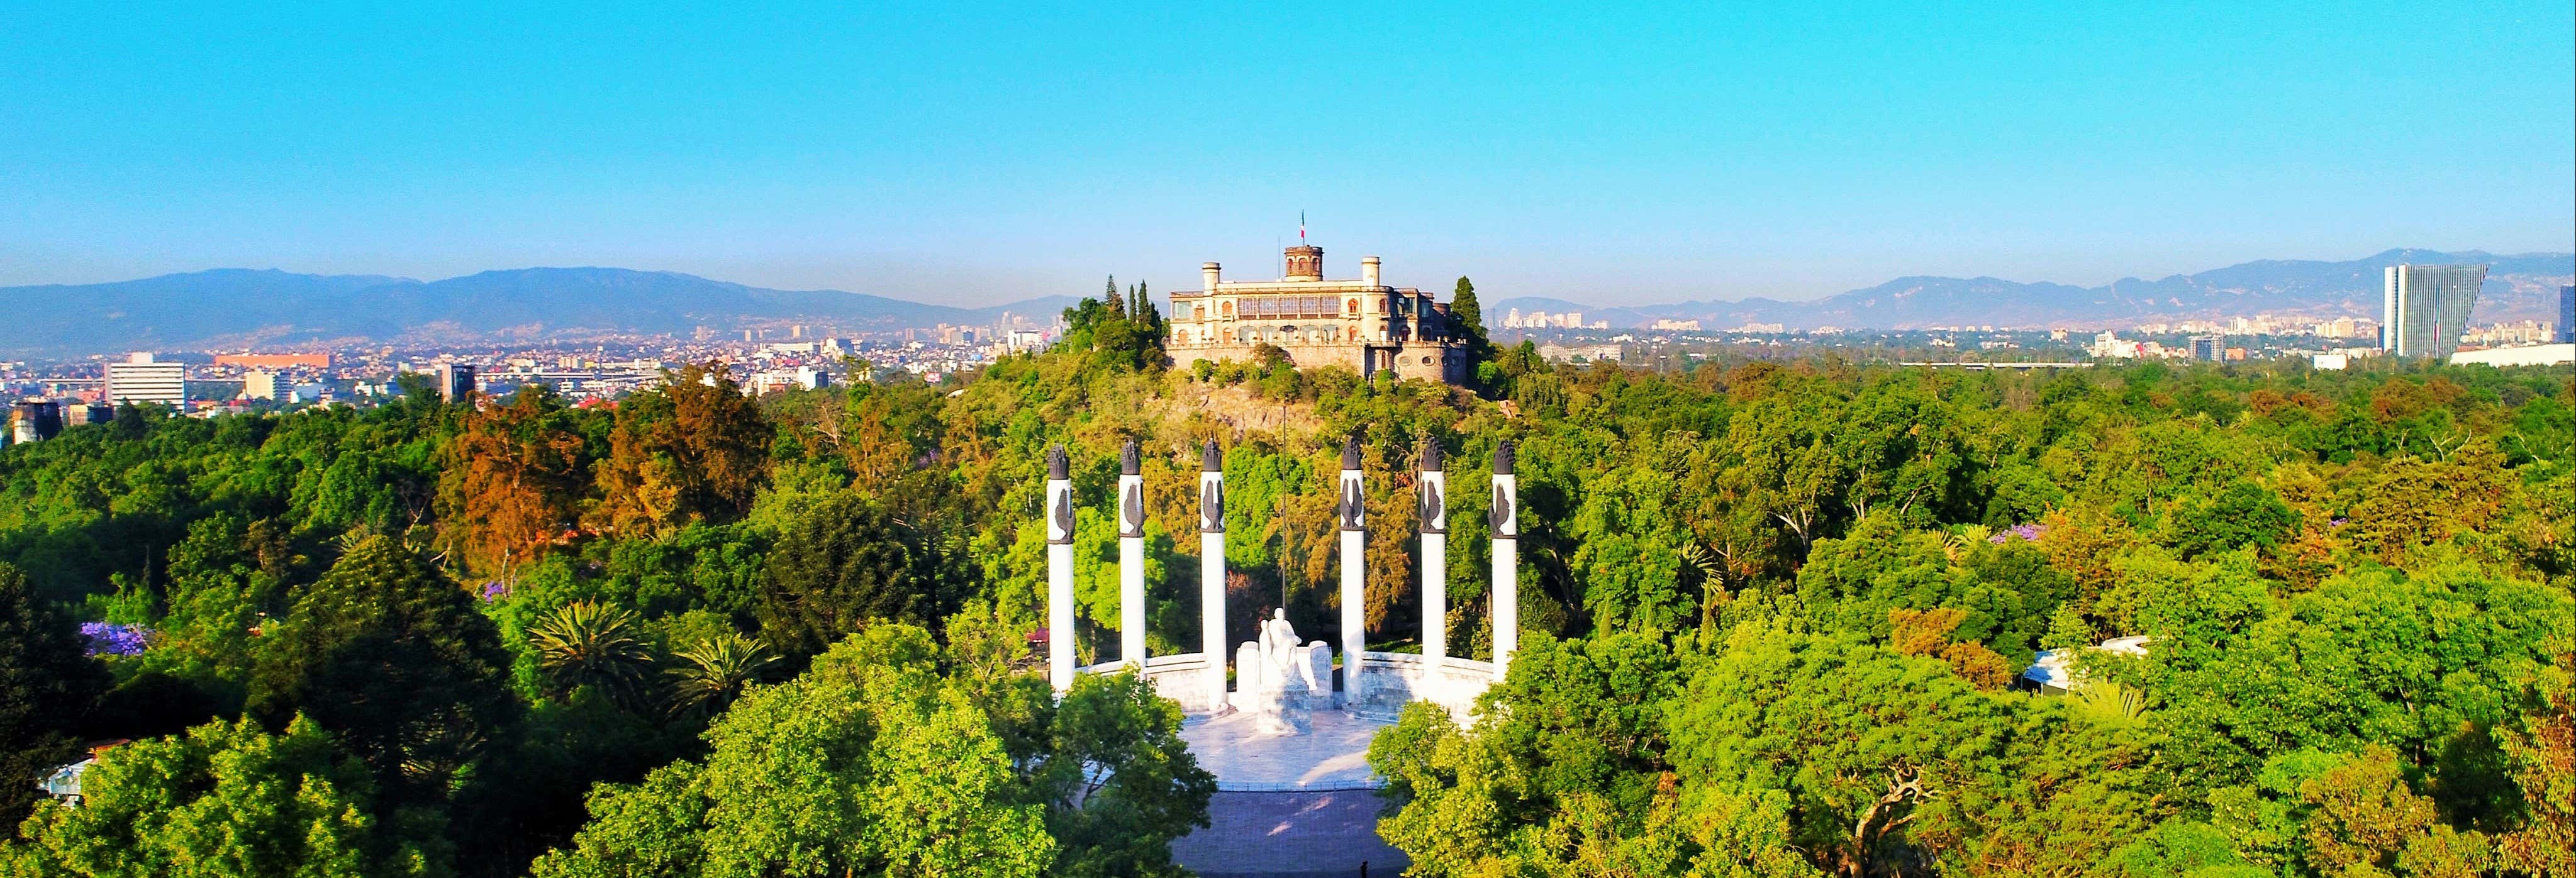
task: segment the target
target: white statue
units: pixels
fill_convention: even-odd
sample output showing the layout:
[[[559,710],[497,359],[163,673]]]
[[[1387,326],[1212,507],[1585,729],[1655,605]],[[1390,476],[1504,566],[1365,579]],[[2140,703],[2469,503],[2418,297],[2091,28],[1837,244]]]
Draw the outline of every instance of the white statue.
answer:
[[[1246,642],[1238,653],[1239,687],[1237,702],[1256,713],[1256,727],[1264,734],[1302,734],[1311,721],[1307,714],[1317,696],[1329,700],[1329,684],[1316,671],[1318,663],[1329,669],[1329,647],[1321,642],[1301,646],[1293,626],[1285,619],[1283,608],[1261,624],[1257,642]]]
[[[1293,627],[1284,617],[1284,609],[1275,609],[1273,617],[1263,623],[1259,636],[1260,648],[1266,673],[1266,679],[1283,688],[1289,679],[1290,652],[1298,644]]]

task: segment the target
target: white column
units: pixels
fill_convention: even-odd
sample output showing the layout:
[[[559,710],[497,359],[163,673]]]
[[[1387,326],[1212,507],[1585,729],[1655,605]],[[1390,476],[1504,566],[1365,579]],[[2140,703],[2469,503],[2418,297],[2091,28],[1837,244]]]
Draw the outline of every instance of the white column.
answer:
[[[1447,656],[1445,623],[1446,602],[1445,585],[1445,560],[1447,511],[1444,472],[1437,444],[1425,443],[1419,476],[1423,634],[1423,654],[1427,664],[1436,667]]]
[[[1075,635],[1073,533],[1076,520],[1067,460],[1061,445],[1049,450],[1049,475],[1046,483],[1048,576],[1047,607],[1048,614],[1049,676],[1053,688],[1059,693],[1069,690],[1075,673]]]
[[[1138,446],[1131,440],[1122,451],[1122,471],[1119,488],[1119,515],[1121,660],[1141,672],[1147,656],[1144,546],[1143,531],[1145,515]]]
[[[1365,495],[1358,442],[1354,437],[1345,445],[1339,482],[1340,556],[1340,604],[1343,704],[1355,702],[1360,698],[1359,679],[1360,659],[1366,648],[1365,611]]]
[[[1207,663],[1206,708],[1213,713],[1227,712],[1227,673],[1228,651],[1225,644],[1226,578],[1224,527],[1222,458],[1214,440],[1203,445],[1203,468],[1200,484],[1201,559],[1203,652]]]
[[[1517,647],[1517,546],[1518,524],[1513,442],[1504,439],[1498,445],[1494,458],[1493,495],[1489,513],[1493,540],[1492,552],[1491,623],[1495,674],[1498,680],[1506,675],[1510,657]]]

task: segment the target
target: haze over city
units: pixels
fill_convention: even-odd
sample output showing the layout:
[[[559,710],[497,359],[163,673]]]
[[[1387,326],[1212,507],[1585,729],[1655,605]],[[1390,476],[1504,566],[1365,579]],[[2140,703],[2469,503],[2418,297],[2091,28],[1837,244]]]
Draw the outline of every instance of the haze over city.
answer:
[[[1599,307],[1742,297],[1813,298],[1913,274],[2093,285],[2268,259],[2349,260],[2395,247],[2561,253],[2576,236],[2576,93],[2566,73],[2576,22],[2567,3],[2376,4],[2317,9],[2293,4],[1968,9],[1889,4],[1805,10],[1333,6],[1041,9],[811,6],[746,10],[647,5],[580,10],[494,5],[407,10],[200,7],[142,13],[69,6],[12,11],[0,70],[0,286],[111,281],[225,266],[435,279],[506,267],[592,265],[683,272],[770,288],[844,290],[968,307],[1091,292],[1106,273],[1164,290],[1191,287],[1202,260],[1247,277],[1272,271],[1302,212],[1336,268],[1383,253],[1391,276],[1425,286],[1472,274],[1491,295],[1556,297]]]

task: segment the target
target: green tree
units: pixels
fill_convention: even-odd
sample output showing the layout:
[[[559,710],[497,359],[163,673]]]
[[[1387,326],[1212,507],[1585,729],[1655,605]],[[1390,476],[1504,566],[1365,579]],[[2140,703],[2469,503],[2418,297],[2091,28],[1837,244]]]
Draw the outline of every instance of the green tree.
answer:
[[[540,858],[533,869],[538,876],[641,876],[902,875],[1031,876],[1042,871],[1055,853],[1039,805],[1020,803],[1010,761],[983,710],[936,674],[937,647],[922,629],[886,624],[838,643],[796,680],[751,691],[705,734],[712,749],[703,761],[683,761],[655,770],[637,785],[603,785],[590,796],[591,821],[570,846]]]
[[[587,601],[575,601],[552,610],[528,630],[529,644],[536,650],[539,666],[564,694],[583,686],[594,686],[614,699],[633,704],[645,694],[644,688],[653,671],[653,655],[638,630],[639,617],[628,609]]]
[[[1728,790],[1783,790],[1794,804],[1792,840],[1822,866],[1848,878],[1885,873],[1899,864],[1943,855],[1943,842],[1977,833],[1972,804],[1991,794],[1986,787],[2009,775],[2006,760],[2017,726],[2009,698],[1980,692],[1939,660],[1905,656],[1843,636],[1802,634],[1749,623],[1732,631],[1720,655],[1696,669],[1685,695],[1671,703],[1672,761],[1682,777]]]
[[[359,541],[314,584],[300,592],[287,619],[263,638],[267,643],[250,694],[250,713],[280,726],[299,711],[333,733],[374,772],[377,789],[394,802],[410,803],[442,800],[458,775],[494,746],[517,716],[518,706],[505,682],[510,661],[493,623],[478,611],[467,591],[428,565],[415,551],[389,537],[377,536]]]
[[[44,803],[20,828],[22,840],[0,847],[0,875],[99,878],[333,878],[352,875],[434,876],[448,873],[446,852],[437,841],[410,837],[378,816],[370,774],[365,765],[338,752],[331,735],[312,721],[296,716],[275,736],[248,720],[208,723],[179,736],[133,742],[108,751],[83,777],[80,803]]]
[[[955,611],[963,597],[962,563],[938,535],[899,518],[878,502],[854,493],[844,493],[812,509],[783,534],[766,560],[768,587],[758,595],[757,611],[764,637],[793,656],[811,655],[870,620],[892,620],[930,627]]]
[[[675,654],[679,662],[668,670],[673,711],[683,715],[710,715],[722,712],[753,685],[765,681],[779,665],[779,660],[764,644],[733,632],[722,632]]]
[[[2185,558],[2250,546],[2270,550],[2288,541],[2301,527],[2300,515],[2284,504],[2276,493],[2249,481],[2236,481],[2215,493],[2168,505],[2164,523],[2169,542]]]
[[[1455,282],[1449,315],[1453,328],[1467,344],[1472,363],[1483,363],[1493,358],[1493,346],[1489,339],[1474,285],[1469,278],[1462,276]]]
[[[2512,720],[2518,686],[2549,663],[2552,648],[2576,634],[2576,601],[2560,590],[2520,582],[2492,580],[2464,568],[2443,568],[2412,576],[2390,571],[2336,577],[2275,607],[2243,568],[2230,574],[2158,585],[2141,619],[2146,632],[2156,636],[2148,681],[2174,739],[2165,755],[2185,787],[2247,783],[2272,757],[2305,749],[2354,753],[2374,744],[2390,748],[2432,775],[2434,796],[2455,813],[2489,815],[2514,809],[2512,789],[2501,775],[2494,742],[2482,730]],[[2483,756],[2443,760],[2446,751]]]
[[[2576,651],[2561,651],[2550,667],[2537,675],[2523,696],[2523,714],[2517,726],[2506,729],[2501,739],[2526,811],[2520,825],[2496,840],[2503,865],[2532,875],[2576,875],[2576,685]]]
[[[1159,369],[1166,363],[1165,324],[1142,283],[1122,293],[1111,276],[1101,297],[1084,299],[1061,313],[1067,329],[1060,347],[1087,353],[1086,361],[1098,366],[1129,370]]]
[[[1430,875],[1482,875],[1497,869],[1556,869],[1549,864],[1581,859],[1622,863],[1651,872],[1673,871],[1697,853],[1717,860],[1765,859],[1759,828],[1707,824],[1710,846],[1690,839],[1702,805],[1745,818],[1738,805],[1763,813],[1769,804],[1707,801],[1686,805],[1671,795],[1664,712],[1679,688],[1678,663],[1667,646],[1650,633],[1618,632],[1580,641],[1533,636],[1514,657],[1508,679],[1488,693],[1473,733],[1458,728],[1444,711],[1427,704],[1410,705],[1370,746],[1370,765],[1389,781],[1385,793],[1399,808],[1380,823],[1380,833]],[[1770,835],[1785,838],[1786,824]]]
[[[86,656],[82,638],[71,621],[37,602],[24,575],[14,566],[0,563],[0,777],[23,779],[40,777],[59,765],[77,761],[80,752],[72,734],[107,683],[99,664]],[[0,783],[0,819],[12,824],[24,817],[39,793],[33,782]]]
[[[1040,746],[1016,761],[1032,767],[1024,772],[1030,795],[1045,807],[1047,829],[1058,850],[1049,874],[1069,876],[1182,876],[1188,873],[1171,863],[1170,842],[1208,823],[1208,807],[1215,788],[1215,777],[1199,767],[1179,735],[1182,717],[1178,703],[1157,696],[1148,680],[1131,673],[1085,675],[1049,710],[1044,682],[1029,674],[1011,680],[1026,710],[997,711],[997,717],[1028,716],[1044,718],[1043,728],[1017,727],[1005,720],[1004,741],[1023,740]]]

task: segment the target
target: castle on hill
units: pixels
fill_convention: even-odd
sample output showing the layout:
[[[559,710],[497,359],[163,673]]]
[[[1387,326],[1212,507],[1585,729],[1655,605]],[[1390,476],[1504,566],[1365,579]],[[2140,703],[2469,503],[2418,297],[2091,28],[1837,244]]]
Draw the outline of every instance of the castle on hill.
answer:
[[[1167,351],[1178,364],[1201,360],[1251,362],[1256,345],[1267,344],[1280,348],[1299,367],[1342,365],[1369,377],[1390,369],[1400,378],[1418,378],[1457,384],[1465,381],[1468,352],[1462,334],[1454,327],[1449,306],[1418,290],[1381,284],[1379,256],[1362,257],[1360,279],[1325,280],[1320,246],[1297,245],[1285,249],[1285,276],[1273,281],[1223,280],[1219,262],[1204,262],[1201,290],[1173,292]]]

